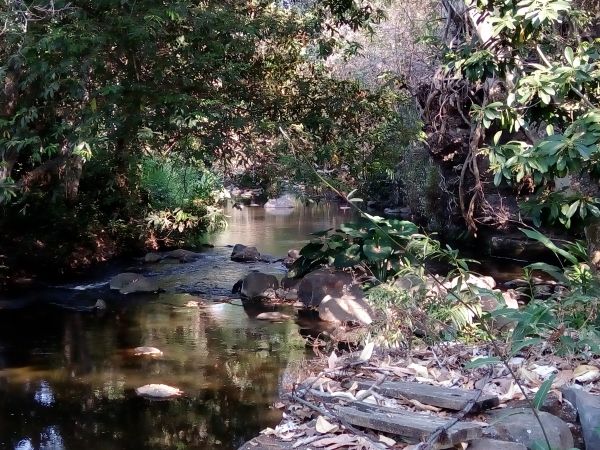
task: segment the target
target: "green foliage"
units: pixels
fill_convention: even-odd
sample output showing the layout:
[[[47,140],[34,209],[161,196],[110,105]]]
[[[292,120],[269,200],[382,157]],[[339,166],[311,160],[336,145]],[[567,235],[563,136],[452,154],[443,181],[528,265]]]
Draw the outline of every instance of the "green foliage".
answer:
[[[410,222],[365,215],[366,218],[358,222],[342,224],[338,229],[314,233],[315,239],[301,249],[300,253],[301,257],[292,265],[291,276],[298,277],[323,265],[330,265],[337,268],[350,268],[356,266],[362,266],[378,280],[384,281],[396,274],[403,268],[418,261],[422,261],[428,256],[432,255],[440,244],[419,232],[417,226]]]
[[[392,142],[405,131],[397,104],[407,101],[407,95],[390,86],[369,92],[356,82],[334,79],[322,60],[324,56],[358,49],[343,38],[337,27],[366,28],[382,19],[382,11],[367,2],[324,1],[303,7],[284,8],[268,1],[221,1],[195,2],[174,0],[158,3],[153,1],[77,0],[70,2],[5,2],[0,5],[0,20],[3,25],[0,52],[0,186],[0,222],[4,230],[15,229],[35,241],[45,228],[66,229],[73,226],[78,230],[68,236],[126,229],[129,236],[150,224],[154,229],[189,230],[193,224],[203,229],[223,222],[212,198],[217,177],[233,172],[238,174],[250,167],[281,177],[297,166],[284,158],[290,148],[281,138],[280,129],[302,128],[303,132],[291,135],[295,145],[303,146],[303,155],[310,164],[336,169],[341,177],[353,181],[365,175],[369,162],[385,159]],[[25,231],[19,216],[29,217]]]
[[[535,344],[544,339],[548,345],[554,346],[558,352],[571,354],[590,351],[596,354],[600,351],[600,319],[597,314],[600,303],[600,281],[590,267],[586,250],[582,243],[576,242],[557,244],[536,231],[527,230],[527,235],[541,242],[555,253],[561,265],[556,266],[545,263],[532,264],[525,268],[526,278],[530,280],[530,285],[527,289],[531,299],[524,308],[517,310],[500,309],[492,313],[492,315],[514,321],[516,325],[511,337],[513,352],[520,350],[524,343]],[[532,279],[536,271],[545,273],[563,286],[559,291],[555,291],[549,298],[538,298],[534,289]]]
[[[538,227],[543,222],[558,222],[568,229],[575,222],[582,222],[600,215],[600,197],[590,184],[579,189],[554,189],[555,178],[569,175],[597,181],[600,155],[600,40],[582,40],[579,34],[591,24],[590,15],[564,0],[522,0],[505,2],[501,1],[477,2],[477,13],[485,17],[474,25],[481,33],[478,43],[469,42],[446,54],[447,70],[457,76],[486,87],[483,102],[477,98],[471,108],[473,122],[494,133],[493,139],[484,150],[488,155],[496,186],[505,180],[532,194],[524,208]]]

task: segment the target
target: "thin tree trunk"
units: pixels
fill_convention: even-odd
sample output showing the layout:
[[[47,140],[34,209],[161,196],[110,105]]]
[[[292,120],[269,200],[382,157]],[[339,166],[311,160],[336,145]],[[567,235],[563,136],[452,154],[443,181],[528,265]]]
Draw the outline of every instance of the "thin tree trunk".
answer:
[[[588,253],[590,261],[592,268],[596,273],[600,272],[600,218],[596,218],[589,222],[585,228],[585,232],[587,243]]]

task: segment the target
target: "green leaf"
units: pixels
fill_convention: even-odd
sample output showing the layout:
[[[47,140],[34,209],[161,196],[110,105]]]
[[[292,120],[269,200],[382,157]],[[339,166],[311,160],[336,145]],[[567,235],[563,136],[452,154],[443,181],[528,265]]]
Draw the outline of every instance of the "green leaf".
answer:
[[[374,240],[369,240],[364,242],[362,249],[364,253],[370,261],[374,262],[381,261],[385,260],[391,255],[393,250],[391,246],[385,243],[377,242]]]
[[[539,344],[539,343],[543,342],[543,339],[539,338],[529,338],[521,340],[520,340],[513,342],[512,346],[511,347],[511,355],[515,355],[521,350],[526,347]]]
[[[533,400],[533,407],[539,410],[542,406],[550,390],[556,375],[554,374],[543,382],[536,394]]]
[[[574,215],[578,208],[580,204],[580,202],[581,201],[577,200],[570,205],[566,214],[567,217],[570,218]]]
[[[481,358],[476,358],[465,364],[465,368],[470,369],[472,369],[482,367],[487,365],[500,363],[502,361],[497,357],[483,357]]]
[[[541,243],[556,254],[558,254],[562,256],[566,259],[573,264],[577,264],[577,258],[573,255],[557,246],[546,236],[535,230],[519,228],[524,234],[530,238],[535,240]]]
[[[348,247],[345,251],[340,253],[335,256],[334,261],[334,266],[338,268],[342,268],[351,267],[360,263],[361,261],[360,246],[357,244],[353,244],[352,246]]]
[[[567,46],[564,51],[565,58],[569,64],[569,65],[573,66],[574,54],[573,50],[572,48]]]
[[[539,262],[541,263],[537,263],[531,264],[525,267],[534,270],[539,270],[544,272],[553,277],[556,281],[567,282],[567,280],[563,272],[559,267],[545,263]]]

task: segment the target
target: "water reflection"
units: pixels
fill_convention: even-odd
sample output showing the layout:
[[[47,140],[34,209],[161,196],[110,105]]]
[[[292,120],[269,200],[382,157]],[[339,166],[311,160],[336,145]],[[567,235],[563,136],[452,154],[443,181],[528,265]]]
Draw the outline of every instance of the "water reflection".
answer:
[[[42,380],[39,385],[38,389],[35,393],[34,398],[36,402],[43,406],[50,406],[55,402],[54,395],[52,389],[49,384],[46,380]]]
[[[133,449],[235,449],[266,426],[274,426],[280,419],[280,412],[269,407],[277,399],[283,368],[304,357],[305,348],[294,322],[272,323],[256,320],[257,311],[233,305],[211,303],[210,298],[230,293],[233,283],[254,269],[283,276],[283,265],[261,263],[239,264],[229,261],[231,250],[223,245],[239,243],[257,246],[261,252],[279,256],[306,241],[308,233],[335,226],[351,218],[351,212],[341,210],[335,205],[321,205],[311,208],[297,208],[285,216],[269,214],[261,208],[230,210],[230,228],[213,238],[216,248],[205,252],[198,260],[188,264],[169,262],[143,267],[145,275],[159,277],[166,292],[159,295],[122,296],[109,292],[105,286],[109,273],[90,280],[78,289],[49,289],[33,292],[18,304],[20,309],[6,308],[0,311],[0,449],[114,450]],[[183,389],[185,396],[169,402],[152,402],[135,396],[134,388],[150,383],[162,383]],[[156,359],[133,357],[129,350],[138,346],[152,346],[163,350],[164,356]],[[93,312],[92,307],[100,297],[109,305],[105,312]],[[184,307],[191,300],[199,301],[201,308]]]
[[[217,246],[232,245],[238,243],[255,246],[263,253],[279,256],[284,256],[290,248],[298,248],[308,241],[310,233],[333,227],[337,227],[342,223],[352,220],[356,216],[353,210],[342,209],[335,203],[324,202],[310,207],[300,206],[294,209],[266,209],[259,207],[247,207],[241,210],[232,208],[225,210],[228,217],[228,228],[214,236],[210,241]]]
[[[240,306],[214,305],[201,309],[183,307],[183,295],[164,296],[159,297],[145,296],[141,305],[126,299],[103,315],[33,309],[0,316],[0,340],[3,344],[6,363],[0,374],[0,448],[19,449],[101,449],[234,448],[266,426],[273,426],[279,419],[279,413],[268,408],[277,396],[280,373],[289,361],[303,357],[304,351],[294,323],[269,324],[250,318]],[[179,387],[187,393],[184,397],[170,402],[152,402],[134,396],[133,388],[149,383],[163,383]],[[164,351],[164,358],[135,358],[126,350],[139,345],[154,346]]]

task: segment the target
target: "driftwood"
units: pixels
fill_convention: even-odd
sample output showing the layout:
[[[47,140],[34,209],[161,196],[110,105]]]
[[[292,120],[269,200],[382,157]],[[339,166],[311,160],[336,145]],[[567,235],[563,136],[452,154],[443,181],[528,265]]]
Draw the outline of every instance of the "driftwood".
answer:
[[[400,410],[395,408],[388,408],[355,401],[349,406],[339,406],[335,408],[337,415],[345,421],[353,425],[405,437],[417,442],[426,440],[439,429],[446,429],[446,432],[437,441],[434,448],[449,448],[461,442],[469,441],[482,436],[482,427],[477,424],[466,422],[455,423],[451,428],[446,425],[452,420],[442,418],[429,414],[422,414]]]
[[[447,409],[458,411],[462,410],[472,399],[478,396],[477,400],[473,404],[471,412],[475,412],[486,409],[492,408],[499,405],[499,400],[497,396],[482,394],[476,390],[473,391],[461,389],[456,389],[411,382],[384,382],[377,386],[373,382],[356,381],[360,390],[373,388],[375,392],[389,397],[402,399],[405,398],[418,400],[421,403]],[[353,382],[348,382],[344,383],[349,386]]]

